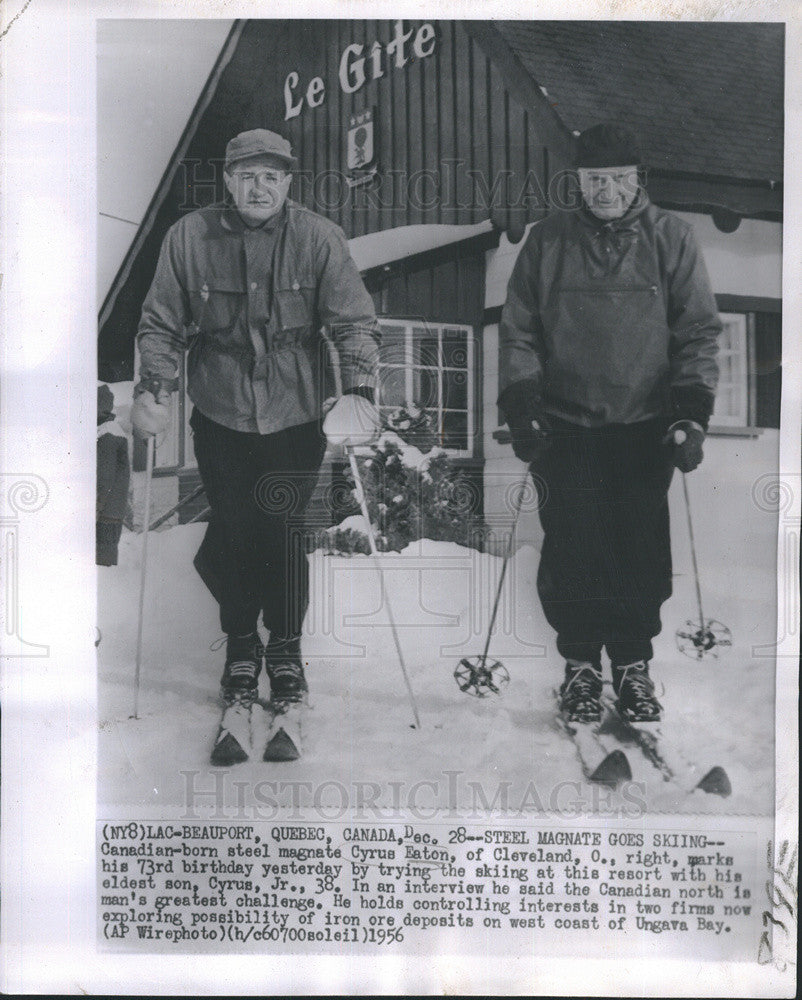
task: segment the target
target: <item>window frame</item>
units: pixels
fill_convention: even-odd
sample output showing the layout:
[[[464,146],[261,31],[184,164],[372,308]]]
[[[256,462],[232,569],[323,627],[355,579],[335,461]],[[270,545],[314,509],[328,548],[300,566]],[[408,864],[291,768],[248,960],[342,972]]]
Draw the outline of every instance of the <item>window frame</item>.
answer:
[[[772,424],[763,425],[758,423],[759,405],[758,395],[760,391],[756,366],[758,353],[757,335],[758,317],[770,314],[782,315],[782,299],[778,297],[752,296],[724,293],[716,293],[715,297],[719,314],[738,314],[747,316],[747,388],[749,399],[747,425],[731,426],[716,423],[712,418],[710,423],[709,434],[713,436],[731,436],[756,437],[776,425]]]
[[[470,460],[477,458],[478,424],[476,408],[477,386],[477,354],[474,329],[470,324],[462,322],[436,322],[420,317],[399,316],[382,314],[377,317],[380,329],[384,326],[405,328],[404,365],[385,365],[381,359],[381,347],[378,367],[380,376],[382,368],[392,367],[403,368],[405,372],[405,390],[407,406],[412,400],[414,370],[437,371],[437,411],[441,421],[445,413],[466,413],[467,421],[466,437],[468,447],[464,449],[437,444],[451,459]],[[443,373],[450,371],[464,371],[466,375],[466,410],[443,407]],[[430,335],[436,332],[438,344],[438,366],[415,364],[414,354],[415,332],[416,328]],[[466,349],[466,364],[464,369],[444,364],[442,345],[444,332],[464,333]],[[381,377],[378,378],[376,393],[376,405],[381,408]]]
[[[736,346],[724,347],[720,342],[718,360],[727,355],[738,358],[738,363],[741,368],[738,381],[726,386],[720,380],[717,391],[716,402],[720,399],[721,388],[726,387],[738,391],[742,398],[737,414],[712,414],[710,421],[710,433],[726,435],[745,431],[750,433],[758,431],[755,425],[755,392],[754,363],[755,348],[754,344],[755,326],[754,313],[750,311],[720,310],[719,315],[723,321],[738,321],[738,332],[741,343]]]

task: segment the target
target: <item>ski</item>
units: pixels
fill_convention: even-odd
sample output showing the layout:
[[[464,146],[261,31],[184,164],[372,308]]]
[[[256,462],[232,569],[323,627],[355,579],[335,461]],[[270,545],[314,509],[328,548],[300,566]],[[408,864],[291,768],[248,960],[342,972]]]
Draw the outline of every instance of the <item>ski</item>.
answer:
[[[724,769],[718,765],[707,768],[692,760],[662,732],[662,722],[637,722],[627,719],[619,713],[615,700],[606,690],[602,696],[602,703],[607,713],[606,726],[613,725],[621,728],[622,732],[639,747],[645,757],[663,776],[664,780],[673,782],[687,794],[697,790],[727,798],[732,792],[730,780]]]
[[[266,706],[269,727],[262,759],[268,762],[287,762],[299,759],[302,752],[302,729],[306,708],[303,702],[271,701]]]
[[[599,733],[600,722],[585,723],[570,720],[559,710],[559,695],[555,690],[554,694],[558,706],[557,717],[558,723],[574,744],[586,777],[590,781],[614,788],[623,782],[633,779],[629,762],[624,751],[619,746],[614,746]]]
[[[210,757],[211,764],[215,766],[229,766],[249,760],[251,737],[251,707],[237,702],[224,708],[217,735]]]

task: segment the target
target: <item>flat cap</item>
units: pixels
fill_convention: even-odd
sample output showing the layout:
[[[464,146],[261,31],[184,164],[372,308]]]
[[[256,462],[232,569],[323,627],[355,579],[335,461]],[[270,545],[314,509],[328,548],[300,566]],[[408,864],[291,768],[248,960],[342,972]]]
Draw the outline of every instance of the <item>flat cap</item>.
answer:
[[[288,169],[294,168],[297,164],[297,159],[293,156],[291,145],[283,136],[266,129],[255,129],[242,132],[229,141],[226,148],[225,167],[229,168],[238,161],[256,156],[268,155],[276,158],[285,163]]]

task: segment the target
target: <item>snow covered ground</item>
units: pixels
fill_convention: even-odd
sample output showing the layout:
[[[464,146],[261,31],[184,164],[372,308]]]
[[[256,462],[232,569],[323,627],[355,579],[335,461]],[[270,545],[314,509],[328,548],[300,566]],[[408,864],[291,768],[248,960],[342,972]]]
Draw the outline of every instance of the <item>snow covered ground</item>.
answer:
[[[632,799],[644,799],[649,813],[668,812],[766,814],[774,809],[774,658],[753,651],[775,640],[776,516],[756,508],[749,489],[757,474],[753,468],[726,484],[731,497],[722,512],[721,481],[690,476],[707,614],[730,625],[735,643],[717,659],[691,660],[678,653],[673,633],[694,614],[696,605],[679,476],[672,487],[675,593],[663,609],[664,633],[657,640],[653,670],[665,709],[664,731],[701,763],[723,765],[730,776],[734,794],[725,800],[699,792],[682,797],[632,748],[629,755],[638,788],[608,794],[585,783],[575,749],[556,724],[552,694],[563,669],[534,591],[538,551],[526,544],[512,560],[491,653],[506,664],[512,679],[501,698],[478,700],[460,692],[452,676],[460,657],[480,654],[501,559],[446,543],[423,541],[383,558],[392,606],[421,716],[421,728],[411,728],[412,717],[380,593],[375,562],[368,556],[332,557],[316,551],[311,558],[312,595],[304,645],[311,702],[302,760],[288,764],[245,763],[230,770],[248,796],[263,781],[309,782],[307,796],[336,819],[338,806],[365,798],[365,818],[371,818],[371,798],[381,807],[412,802],[422,810],[458,803],[461,810],[494,802],[511,810],[559,812],[632,810]],[[224,652],[209,649],[220,636],[217,608],[190,564],[206,526],[199,524],[164,529],[150,535],[145,640],[139,720],[131,719],[141,535],[123,534],[119,567],[99,569],[99,801],[104,810],[181,806],[189,770],[198,789],[214,787],[208,758],[219,718],[218,687]]]

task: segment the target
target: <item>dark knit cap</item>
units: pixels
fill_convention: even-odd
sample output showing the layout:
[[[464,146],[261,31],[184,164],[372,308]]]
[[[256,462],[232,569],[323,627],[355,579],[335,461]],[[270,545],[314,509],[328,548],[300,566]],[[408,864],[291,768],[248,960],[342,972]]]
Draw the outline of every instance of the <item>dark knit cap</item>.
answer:
[[[594,168],[631,165],[641,165],[642,152],[637,139],[628,129],[612,123],[603,123],[587,129],[579,135],[577,143],[577,167]]]

